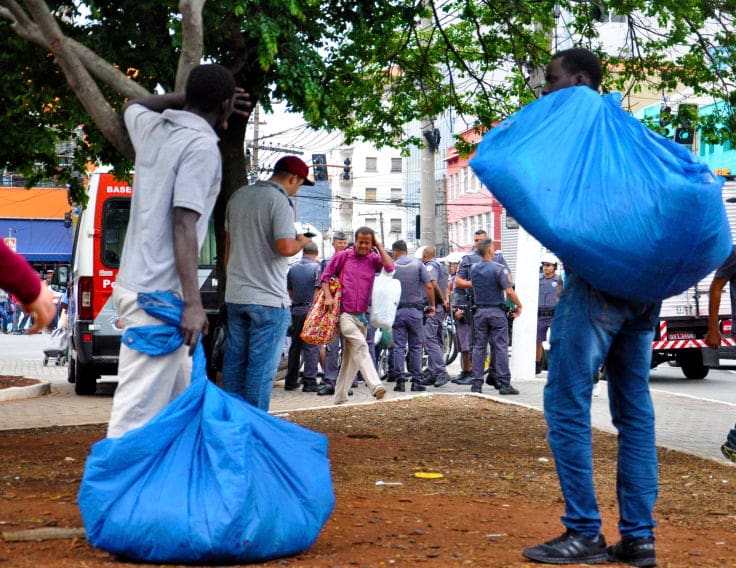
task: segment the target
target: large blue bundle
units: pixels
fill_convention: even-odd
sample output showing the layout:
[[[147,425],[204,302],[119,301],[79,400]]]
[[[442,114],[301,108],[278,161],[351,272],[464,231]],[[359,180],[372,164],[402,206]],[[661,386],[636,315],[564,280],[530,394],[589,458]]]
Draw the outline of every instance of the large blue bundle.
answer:
[[[335,505],[325,436],[271,416],[220,389],[206,379],[204,354],[200,343],[195,353],[192,385],[147,424],[116,439],[104,439],[94,445],[86,465],[78,500],[90,544],[137,561],[177,563],[249,563],[298,553],[311,547]],[[177,327],[169,334],[161,333],[165,326],[149,326],[123,337],[134,348],[166,351],[183,344]],[[173,295],[157,293],[141,299],[153,305],[147,311],[159,317],[178,301]],[[180,322],[180,311],[166,321]]]
[[[722,179],[713,175],[705,165],[697,162],[688,149],[652,132],[620,108],[618,95],[601,96],[587,86],[558,90],[526,106],[485,135],[471,164],[480,179],[526,230],[559,256],[567,268],[584,278],[595,287],[614,296],[637,301],[657,301],[685,290],[719,266],[731,251],[731,237],[721,193]]]

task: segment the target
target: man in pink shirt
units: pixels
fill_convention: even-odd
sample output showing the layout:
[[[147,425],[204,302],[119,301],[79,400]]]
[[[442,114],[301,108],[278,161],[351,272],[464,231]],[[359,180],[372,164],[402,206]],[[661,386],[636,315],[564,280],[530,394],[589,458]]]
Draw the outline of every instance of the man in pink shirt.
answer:
[[[343,358],[335,389],[334,404],[341,404],[348,401],[348,391],[358,369],[376,399],[382,399],[386,391],[379,378],[369,353],[366,337],[369,316],[367,312],[369,307],[375,276],[382,268],[391,273],[395,267],[393,261],[379,242],[371,228],[364,226],[356,230],[354,247],[338,253],[333,256],[322,275],[321,282],[327,307],[332,305],[333,300],[329,290],[329,280],[333,277],[338,277],[342,285],[342,297],[340,309],[339,329],[343,339]]]

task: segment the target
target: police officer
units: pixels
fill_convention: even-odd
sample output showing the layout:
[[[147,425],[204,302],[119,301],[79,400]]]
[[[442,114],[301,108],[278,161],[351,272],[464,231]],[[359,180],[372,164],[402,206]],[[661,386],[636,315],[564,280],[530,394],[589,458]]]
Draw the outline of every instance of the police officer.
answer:
[[[424,264],[418,259],[408,256],[406,242],[401,239],[392,244],[392,253],[394,260],[394,278],[401,282],[401,295],[394,323],[392,328],[394,345],[389,367],[389,377],[397,382],[394,391],[405,392],[404,363],[407,359],[408,349],[408,371],[412,382],[411,391],[423,391],[427,389],[422,384],[421,353],[424,338],[424,330],[423,323],[425,304],[429,303],[428,316],[435,316],[435,297],[431,279]]]
[[[317,392],[319,396],[334,395],[334,389],[339,370],[340,333],[338,333],[336,338],[330,343],[325,348],[323,369],[324,373],[323,380]],[[335,254],[346,249],[348,245],[347,235],[341,231],[334,231],[332,241],[332,246]],[[325,258],[322,262],[322,272],[324,269],[331,258]]]
[[[477,264],[481,259],[477,249],[480,242],[488,239],[487,232],[479,228],[474,235],[474,250],[469,254],[463,257],[460,262],[455,280],[455,287],[464,290],[466,294],[465,307],[462,311],[465,319],[469,326],[469,334],[470,338],[468,351],[462,353],[462,365],[463,373],[451,382],[463,385],[472,384],[473,377],[471,356],[474,330],[473,325],[474,319],[469,312],[473,305],[473,292],[470,280],[470,271],[473,265]],[[493,251],[493,260],[505,267],[508,272],[509,282],[513,279],[507,263],[500,251]],[[488,384],[496,383],[489,375]]]
[[[543,343],[546,339],[548,329],[549,330],[556,306],[562,293],[563,285],[561,277],[556,273],[557,265],[557,260],[550,254],[545,254],[542,259],[541,263],[542,271],[539,278],[539,292],[537,326],[536,369],[536,375],[542,372]]]
[[[425,337],[424,342],[424,349],[427,354],[429,374],[425,384],[432,384],[436,387],[441,387],[449,381],[449,376],[446,369],[443,343],[442,326],[449,304],[449,299],[447,295],[449,276],[447,269],[436,259],[436,250],[434,246],[426,246],[421,256],[431,280],[435,302],[435,315],[427,317],[424,330]]]
[[[491,345],[494,355],[491,362],[494,378],[499,382],[499,395],[514,395],[520,392],[510,385],[510,377],[508,351],[509,341],[507,314],[504,293],[508,295],[509,299],[516,305],[514,316],[521,314],[521,303],[511,284],[506,267],[493,260],[494,256],[491,240],[483,240],[478,245],[477,250],[482,260],[471,267],[470,278],[474,292],[474,336],[472,356],[473,372],[471,392],[482,393],[483,378],[487,349],[487,345]]]
[[[300,337],[308,312],[315,294],[315,289],[320,286],[319,279],[321,275],[320,264],[317,259],[318,249],[316,243],[310,242],[304,247],[301,259],[290,267],[287,273],[287,289],[291,298],[291,343],[288,354],[288,363],[284,386],[284,390],[293,390],[298,388],[302,355],[304,360],[303,383],[302,392],[318,392],[316,380],[319,351],[319,347],[305,342]]]

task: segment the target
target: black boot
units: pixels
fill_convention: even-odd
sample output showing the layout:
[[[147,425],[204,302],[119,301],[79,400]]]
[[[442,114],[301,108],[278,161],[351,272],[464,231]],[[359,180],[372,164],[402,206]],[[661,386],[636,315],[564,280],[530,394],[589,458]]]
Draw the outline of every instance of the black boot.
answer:
[[[405,380],[403,379],[397,379],[396,382],[396,386],[394,387],[394,391],[399,392],[404,392],[406,391],[405,384]]]

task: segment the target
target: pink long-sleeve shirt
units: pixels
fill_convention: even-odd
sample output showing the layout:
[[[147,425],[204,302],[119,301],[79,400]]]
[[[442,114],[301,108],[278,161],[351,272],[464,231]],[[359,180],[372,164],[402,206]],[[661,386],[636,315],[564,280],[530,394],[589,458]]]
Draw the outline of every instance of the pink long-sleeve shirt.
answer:
[[[384,268],[382,258],[378,253],[372,252],[364,256],[358,256],[352,247],[338,253],[331,259],[321,277],[321,282],[327,282],[334,276],[338,276],[342,285],[341,312],[354,313],[366,312],[370,303],[371,295],[376,274]],[[393,266],[385,268],[387,272],[393,272]]]

